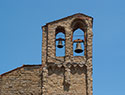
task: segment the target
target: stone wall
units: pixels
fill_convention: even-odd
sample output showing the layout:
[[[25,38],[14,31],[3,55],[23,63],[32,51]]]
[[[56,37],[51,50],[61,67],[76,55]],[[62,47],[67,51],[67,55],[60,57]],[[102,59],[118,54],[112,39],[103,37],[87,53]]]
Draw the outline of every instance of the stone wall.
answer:
[[[0,95],[41,95],[41,73],[40,69],[41,65],[25,65],[21,67],[9,72],[4,74],[5,75],[1,75],[2,82],[0,82]]]
[[[86,84],[87,86],[86,80],[87,76],[86,75],[86,69],[85,65],[84,67],[75,66],[77,67],[71,66],[70,69],[70,74],[68,75],[69,79],[68,83],[66,80],[65,72],[66,74],[65,67],[63,67],[63,66],[59,68],[59,67],[56,66],[52,67],[54,66],[50,67],[43,71],[43,76],[44,74],[43,81],[43,95],[87,95],[86,92],[87,94]]]

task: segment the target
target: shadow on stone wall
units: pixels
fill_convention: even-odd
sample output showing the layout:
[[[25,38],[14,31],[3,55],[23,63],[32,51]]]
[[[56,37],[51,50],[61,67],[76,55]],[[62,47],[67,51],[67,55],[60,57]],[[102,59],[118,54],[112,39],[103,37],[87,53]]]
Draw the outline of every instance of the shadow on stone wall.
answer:
[[[51,76],[53,74],[60,75],[61,76],[65,74],[65,67],[63,67],[63,66],[59,68],[60,67],[54,66],[50,66],[48,69],[48,76]],[[86,66],[81,67],[79,66],[73,67],[75,66],[71,66],[70,69],[72,75],[76,74],[76,73],[80,75],[84,73],[85,75],[86,73]]]
[[[71,74],[73,74],[73,75],[77,73],[78,74],[80,75],[84,73],[86,76],[86,66],[81,67],[79,66],[73,67],[75,66],[73,66],[69,69],[71,70]]]
[[[63,90],[67,92],[70,90],[70,86],[72,85],[72,82],[68,82],[64,81],[66,80],[65,71],[66,73],[65,68],[64,66],[63,68],[63,66],[59,68],[60,67],[55,66],[52,66],[48,67],[48,76],[51,77],[53,75],[61,76],[63,80],[62,86],[63,84]],[[86,78],[86,73],[87,69],[86,71],[86,66],[81,67],[79,66],[73,67],[75,66],[71,66],[70,68],[70,72],[69,79],[71,80],[74,78],[70,78],[75,76],[75,74],[79,76],[81,75],[81,78],[84,74],[85,76],[85,80]],[[80,80],[77,80],[77,77],[75,77],[76,79],[75,81],[78,81]]]

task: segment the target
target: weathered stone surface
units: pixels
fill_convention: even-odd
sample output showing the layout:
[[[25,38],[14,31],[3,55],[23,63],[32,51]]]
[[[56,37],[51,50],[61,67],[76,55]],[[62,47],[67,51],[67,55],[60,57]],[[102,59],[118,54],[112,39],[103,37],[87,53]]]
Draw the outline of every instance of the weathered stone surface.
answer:
[[[68,73],[65,69],[65,67],[57,68],[59,67],[50,67],[46,70],[48,71],[47,74],[43,74],[44,76],[43,85],[44,83],[43,88],[43,95],[86,95],[87,91],[86,93],[86,84],[87,86],[86,81],[87,76],[86,71],[86,67],[78,67],[80,66],[74,67],[73,66],[69,69],[70,71],[70,73]],[[66,79],[68,76],[69,80],[67,83]],[[66,76],[65,74],[66,71]],[[43,73],[45,73],[44,71]]]
[[[0,83],[0,89],[1,87],[0,91],[1,91],[0,95],[41,95],[41,70],[40,72],[41,65],[36,66],[38,65],[30,66],[31,65],[27,66],[29,65],[24,66],[26,65],[22,66],[22,67],[15,70],[11,72],[6,73],[6,74],[1,76],[0,78],[2,79]]]

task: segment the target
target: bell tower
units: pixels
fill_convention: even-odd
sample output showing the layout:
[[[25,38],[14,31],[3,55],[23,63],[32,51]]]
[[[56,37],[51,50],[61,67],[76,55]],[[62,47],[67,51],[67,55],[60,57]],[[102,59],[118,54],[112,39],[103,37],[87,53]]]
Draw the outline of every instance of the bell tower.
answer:
[[[42,95],[91,95],[93,94],[92,83],[92,42],[93,34],[92,30],[93,18],[84,14],[79,13],[48,23],[44,26],[42,28]],[[76,30],[78,30],[78,29],[82,31],[83,35],[82,34],[78,34]],[[80,36],[75,39],[74,39],[76,36]]]

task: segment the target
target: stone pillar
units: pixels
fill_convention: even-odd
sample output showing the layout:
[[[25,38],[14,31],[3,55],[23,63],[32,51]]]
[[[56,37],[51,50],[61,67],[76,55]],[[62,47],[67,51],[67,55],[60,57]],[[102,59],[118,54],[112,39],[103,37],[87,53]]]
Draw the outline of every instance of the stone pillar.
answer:
[[[47,51],[47,32],[46,27],[42,27],[42,65],[45,65],[46,63]]]
[[[87,66],[87,83],[88,87],[87,85],[87,91],[88,95],[93,95],[93,86],[92,83],[93,85],[92,72],[93,72],[92,69],[93,68],[92,65],[92,45],[93,35],[92,28],[92,24],[91,20],[88,20],[87,22],[88,26],[87,31],[87,64],[86,62]]]
[[[91,58],[87,60],[87,91],[88,95],[93,95],[93,85],[92,72],[93,72],[92,69],[92,63],[91,65],[92,59]]]
[[[65,83],[71,84],[70,83],[70,69],[67,67],[65,67]]]
[[[46,67],[44,67],[42,73],[42,95],[46,95],[48,90],[47,88],[48,84],[47,80],[48,76],[47,78],[48,74],[48,71]]]
[[[54,61],[56,57],[55,52],[56,48],[55,45],[56,47],[55,42],[55,30],[52,26],[51,28],[51,25],[48,25],[48,38],[47,42],[48,40],[47,45],[48,48],[47,53],[47,61],[49,62],[53,62],[53,59]]]
[[[91,23],[92,24],[90,21],[86,21],[88,22],[87,35],[87,59],[92,58],[92,42],[93,36],[92,27]]]
[[[70,28],[66,28],[66,31],[65,38],[66,36],[65,41],[65,60],[66,62],[70,62],[71,61],[72,53],[73,55],[72,51],[73,53],[72,48],[72,42],[71,38],[72,34],[72,30]]]

